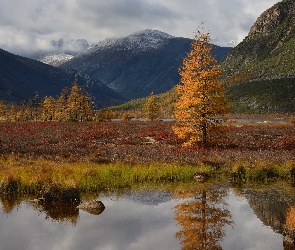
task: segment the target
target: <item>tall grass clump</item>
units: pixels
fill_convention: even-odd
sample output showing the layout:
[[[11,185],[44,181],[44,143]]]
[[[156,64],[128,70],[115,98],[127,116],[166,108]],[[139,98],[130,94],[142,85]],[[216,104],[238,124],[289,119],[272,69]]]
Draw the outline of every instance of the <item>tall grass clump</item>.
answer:
[[[51,187],[70,188],[76,187],[81,191],[95,191],[113,188],[121,188],[130,187],[135,184],[141,183],[184,182],[192,180],[199,168],[192,166],[180,166],[172,164],[160,164],[138,165],[122,163],[110,164],[101,164],[82,162],[67,162],[59,163],[40,159],[28,164],[18,164],[14,162],[7,161],[2,163],[0,170],[0,193],[23,193],[34,194],[39,193]]]
[[[282,163],[262,161],[251,162],[247,161],[240,161],[232,164],[231,173],[231,178],[235,181],[253,181],[266,182],[275,180],[279,179],[284,180],[295,180],[295,167],[292,162],[288,162]]]

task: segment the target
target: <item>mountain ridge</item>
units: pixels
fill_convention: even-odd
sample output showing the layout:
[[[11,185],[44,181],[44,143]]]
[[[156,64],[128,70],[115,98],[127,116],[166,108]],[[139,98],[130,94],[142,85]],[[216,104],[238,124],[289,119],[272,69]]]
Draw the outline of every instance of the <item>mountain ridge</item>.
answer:
[[[295,91],[295,65],[294,61],[295,51],[295,0],[283,0],[263,12],[257,19],[251,28],[248,34],[243,41],[231,50],[221,63],[224,70],[224,79],[228,93],[234,101],[233,112],[260,113],[286,113],[295,112]]]
[[[145,30],[120,39],[107,39],[93,46],[60,66],[59,67],[65,69],[76,69],[103,83],[128,99],[138,98],[148,96],[152,91],[156,94],[162,93],[174,87],[180,80],[178,69],[181,64],[183,59],[190,50],[192,40],[188,38],[184,38],[174,37],[163,32],[154,30]],[[217,59],[220,60],[227,54],[231,47],[224,47],[214,46]]]
[[[251,28],[245,39],[230,51],[221,64],[225,70],[226,77],[235,75],[248,74],[245,80],[262,79],[274,79],[284,77],[295,77],[295,68],[292,62],[294,54],[293,46],[295,45],[295,2],[292,0],[283,0],[262,13]]]
[[[76,70],[64,70],[30,59],[12,54],[4,50],[0,49],[0,100],[11,102],[18,102],[30,99],[37,93],[41,98],[45,96],[55,96],[59,95],[62,89],[67,86],[71,86],[72,82],[77,79],[79,85],[89,92],[89,94],[93,95],[95,104],[99,107],[105,107],[114,104],[122,103],[125,99],[121,96],[98,81],[94,81],[84,74]]]

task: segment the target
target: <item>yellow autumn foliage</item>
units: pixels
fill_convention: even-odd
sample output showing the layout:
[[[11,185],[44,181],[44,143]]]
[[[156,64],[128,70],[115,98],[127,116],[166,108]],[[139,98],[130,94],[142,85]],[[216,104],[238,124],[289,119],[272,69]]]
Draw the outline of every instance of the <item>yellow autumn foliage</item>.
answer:
[[[286,216],[286,222],[285,224],[289,229],[294,230],[295,230],[295,207],[291,207],[288,212]]]
[[[152,91],[149,97],[148,97],[144,107],[145,111],[145,117],[150,120],[152,121],[159,117],[160,113],[159,106],[156,100],[155,96]]]
[[[208,133],[212,129],[216,128],[219,124],[219,117],[228,112],[229,108],[228,103],[225,96],[225,92],[223,84],[220,80],[222,73],[222,69],[218,66],[217,61],[212,55],[214,45],[209,43],[210,39],[209,33],[197,31],[194,39],[191,45],[191,50],[183,61],[183,65],[179,68],[179,73],[181,77],[181,84],[176,85],[175,89],[179,96],[179,98],[175,104],[174,117],[176,119],[176,123],[173,127],[174,132],[181,138],[185,139],[185,145],[190,145],[199,142],[206,144],[208,140]]]

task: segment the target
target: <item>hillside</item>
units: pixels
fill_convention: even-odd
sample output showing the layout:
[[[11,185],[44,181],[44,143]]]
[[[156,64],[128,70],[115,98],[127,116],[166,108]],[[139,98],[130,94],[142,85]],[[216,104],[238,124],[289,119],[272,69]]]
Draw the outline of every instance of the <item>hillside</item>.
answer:
[[[247,37],[243,41],[230,51],[221,64],[225,72],[225,81],[228,87],[228,94],[234,100],[233,107],[233,112],[262,113],[270,113],[295,112],[295,65],[294,61],[295,49],[295,2],[292,0],[283,0],[261,14],[250,30]]]
[[[179,81],[178,69],[187,53],[190,49],[191,39],[174,37],[162,32],[153,30],[145,30],[120,39],[107,39],[91,47],[87,50],[59,67],[66,69],[75,69],[79,70],[93,78],[102,82],[128,99],[131,99],[148,96],[152,91],[156,94],[165,92],[174,87]],[[215,46],[214,55],[220,60],[232,49]]]
[[[239,75],[243,74],[245,76],[244,80],[253,79],[268,79],[291,78],[295,78],[295,66],[294,61],[295,49],[295,2],[292,0],[283,0],[264,12],[260,16],[252,27],[247,37],[230,52],[225,58],[222,63],[227,76]]]
[[[78,84],[84,87],[89,94],[93,95],[95,103],[99,107],[103,107],[120,103],[125,100],[124,98],[98,81],[92,81],[89,77],[74,70],[65,70],[53,67],[40,62],[15,55],[0,49],[0,100],[11,102],[27,100],[33,97],[37,91],[39,97],[50,96],[57,96],[65,86],[70,86],[76,77]]]
[[[224,79],[227,89],[227,94],[229,98],[233,100],[232,105],[232,113],[253,113],[257,114],[276,113],[295,113],[295,65],[294,61],[295,49],[295,4],[294,0],[285,0],[276,4],[272,7],[261,14],[250,30],[248,36],[239,44],[230,51],[221,62],[224,72]],[[163,108],[165,113],[173,109],[165,104],[174,103],[171,100],[177,98],[171,91],[158,97],[159,102],[164,102]],[[122,108],[134,105],[136,101],[120,106],[121,110]],[[141,99],[141,103],[146,102]]]

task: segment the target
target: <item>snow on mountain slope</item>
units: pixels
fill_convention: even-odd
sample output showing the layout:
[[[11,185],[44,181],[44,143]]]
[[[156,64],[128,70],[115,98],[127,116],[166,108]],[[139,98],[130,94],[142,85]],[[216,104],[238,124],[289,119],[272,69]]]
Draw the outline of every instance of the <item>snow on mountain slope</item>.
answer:
[[[93,53],[94,51],[115,47],[119,50],[139,50],[144,51],[152,49],[157,49],[161,47],[166,43],[168,39],[175,38],[170,35],[160,31],[155,30],[151,30],[147,29],[149,30],[145,30],[138,32],[134,33],[131,35],[123,38],[115,39],[106,39],[98,43],[91,46],[86,50],[80,54],[81,56]]]
[[[36,60],[45,63],[49,65],[57,67],[58,66],[64,63],[73,58],[73,57],[86,50],[89,46],[88,42],[84,39],[70,40],[65,40],[61,38],[60,40],[54,41],[56,40],[51,41],[50,45],[48,49],[49,50],[39,50],[30,52],[26,52],[20,55],[34,60]]]
[[[68,61],[74,57],[73,55],[68,55],[70,54],[61,53],[63,54],[58,54],[48,55],[42,58],[40,61],[46,64],[48,64],[56,67]]]
[[[190,48],[192,40],[187,38],[175,37],[156,30],[144,30],[119,39],[106,39],[90,47],[86,50],[58,67],[65,69],[76,69],[88,75],[92,78],[100,81],[118,93],[126,97],[128,100],[147,96],[152,92],[156,94],[162,93],[174,87],[180,81],[179,76],[178,69]],[[221,48],[215,45],[214,56],[220,61],[229,50],[231,48]]]

